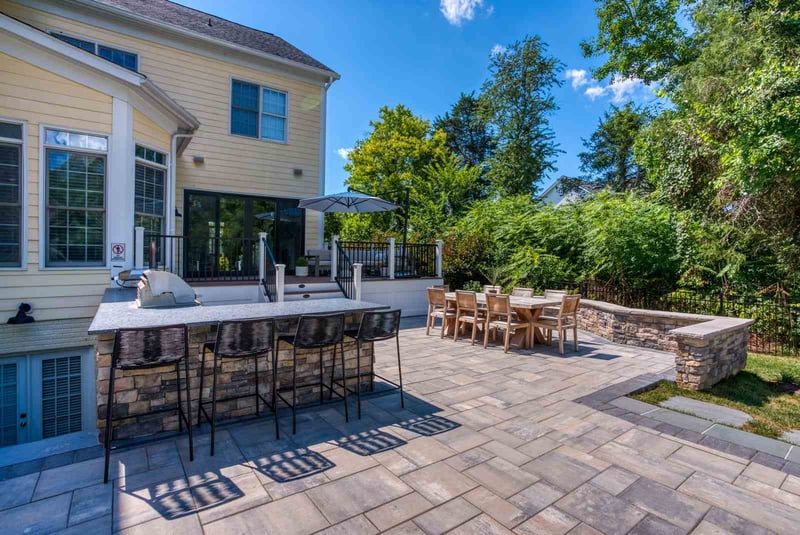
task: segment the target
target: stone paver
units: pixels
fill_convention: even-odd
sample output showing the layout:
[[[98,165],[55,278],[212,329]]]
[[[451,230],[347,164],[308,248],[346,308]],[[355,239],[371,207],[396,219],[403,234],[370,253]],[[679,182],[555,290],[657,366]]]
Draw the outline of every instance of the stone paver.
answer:
[[[708,420],[715,422],[738,427],[743,425],[752,419],[747,413],[726,407],[680,396],[676,396],[660,403],[661,406],[683,412]]]
[[[109,484],[102,484],[102,450],[97,448],[0,469],[0,532],[131,533],[179,535],[185,533],[371,534],[379,532],[412,535],[441,533],[564,534],[576,535],[704,533],[796,533],[800,520],[800,462],[800,449],[717,424],[709,429],[705,420],[627,400],[623,396],[673,373],[674,355],[640,348],[615,345],[583,332],[581,351],[560,356],[556,347],[537,345],[534,350],[504,351],[424,336],[424,328],[411,326],[400,331],[406,406],[402,410],[396,393],[364,397],[362,419],[345,422],[341,402],[298,412],[298,434],[292,435],[287,416],[282,414],[282,439],[276,442],[271,417],[218,427],[216,456],[209,456],[208,425],[196,429],[195,462],[189,462],[186,435],[115,452]],[[394,346],[380,342],[376,349],[376,368],[387,377],[396,377]]]

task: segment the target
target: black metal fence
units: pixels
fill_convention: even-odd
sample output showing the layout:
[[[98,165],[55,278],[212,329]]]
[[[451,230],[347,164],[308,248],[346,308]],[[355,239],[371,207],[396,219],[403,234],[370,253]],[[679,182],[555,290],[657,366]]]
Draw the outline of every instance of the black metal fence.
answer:
[[[389,277],[388,268],[389,247],[388,242],[338,241],[338,248],[345,251],[352,263],[362,263],[362,278],[385,278]]]
[[[209,281],[258,281],[258,238],[235,238],[193,237],[145,233],[145,265],[150,269],[169,271],[178,275],[188,281],[198,282]],[[134,242],[134,250],[139,246]]]
[[[567,289],[574,293],[580,293],[584,298],[604,301],[628,307],[677,312],[754,319],[751,327],[748,350],[756,352],[788,356],[800,356],[800,299],[772,291],[744,293],[724,293],[714,289],[700,288],[682,288],[670,291],[647,288],[628,288],[616,285],[585,281],[580,283],[566,282],[549,287]]]
[[[264,270],[263,268],[264,278],[261,282],[265,294],[271,303],[277,301],[277,271],[275,259],[270,247],[266,239],[262,239],[264,250]]]
[[[336,275],[335,279],[339,287],[345,296],[350,299],[354,298],[355,288],[353,269],[353,264],[346,250],[341,247],[337,247],[337,254]]]
[[[396,247],[395,254],[395,278],[424,278],[436,276],[436,244],[401,244]]]

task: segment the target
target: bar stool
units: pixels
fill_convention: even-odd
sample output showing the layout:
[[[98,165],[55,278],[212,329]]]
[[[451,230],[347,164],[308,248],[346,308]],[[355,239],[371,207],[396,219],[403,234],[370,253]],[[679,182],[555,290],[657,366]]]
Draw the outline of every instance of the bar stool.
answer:
[[[200,389],[197,424],[200,425],[202,415],[211,424],[211,456],[214,456],[216,415],[217,403],[252,397],[256,397],[256,415],[260,414],[259,401],[269,408],[274,417],[276,438],[279,438],[279,426],[274,389],[276,370],[276,357],[274,339],[275,327],[273,319],[258,319],[254,320],[218,322],[215,342],[206,342],[203,347],[203,355],[200,372]],[[217,399],[218,359],[244,359],[253,358],[255,367],[255,392]],[[271,361],[273,390],[271,403],[261,395],[259,385],[258,356],[266,355]],[[213,353],[212,397],[211,401],[203,401],[205,358],[207,352]],[[204,406],[209,404],[213,407],[210,418]]]
[[[401,310],[397,310],[364,312],[358,328],[345,331],[345,335],[356,341],[357,356],[356,389],[348,389],[357,395],[358,419],[361,419],[361,379],[366,376],[370,378],[371,384],[376,377],[398,388],[400,393],[401,407],[404,408],[404,398],[399,343],[399,333]],[[398,373],[399,377],[399,384],[392,381],[374,372],[374,357],[370,364],[370,371],[365,374],[361,374],[361,342],[373,342],[392,339],[396,339]],[[331,374],[331,383],[344,388],[343,384],[339,381],[334,380],[335,364]],[[345,379],[343,370],[343,380]]]
[[[110,369],[109,385],[106,411],[104,483],[108,483],[108,475],[113,432],[112,427],[113,421],[128,418],[112,418],[114,399],[115,369],[134,370],[161,367],[174,364],[177,381],[177,407],[166,407],[135,415],[141,416],[176,410],[178,414],[179,432],[183,431],[184,422],[188,430],[190,461],[193,461],[193,439],[192,435],[188,356],[188,329],[186,325],[173,325],[163,327],[135,329],[120,329],[115,332],[115,340]],[[188,409],[184,414],[180,382],[180,361],[184,363],[185,375],[184,379]]]
[[[291,387],[278,388],[272,387],[277,397],[292,409],[292,423],[293,435],[296,431],[297,388],[320,387],[319,404],[324,402],[323,393],[326,387],[331,394],[336,395],[344,400],[345,412],[345,418],[349,423],[349,417],[347,401],[347,388],[341,396],[332,386],[325,384],[323,378],[323,350],[327,347],[333,347],[333,355],[334,367],[336,360],[336,346],[340,347],[342,368],[345,364],[343,341],[345,319],[344,314],[332,314],[328,315],[309,315],[301,316],[294,335],[282,335],[278,337],[278,343],[284,342],[292,346],[292,382]],[[319,382],[297,384],[297,349],[319,349]],[[292,402],[288,401],[282,394],[292,390]]]

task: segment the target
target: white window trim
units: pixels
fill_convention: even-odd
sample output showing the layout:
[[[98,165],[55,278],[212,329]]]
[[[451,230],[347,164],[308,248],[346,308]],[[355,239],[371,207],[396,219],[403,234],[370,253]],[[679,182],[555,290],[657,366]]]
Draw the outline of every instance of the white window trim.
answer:
[[[174,207],[171,211],[167,198],[171,187],[169,167],[170,161],[170,152],[156,146],[134,140],[134,167],[133,171],[134,183],[134,191],[133,206],[134,222],[137,214],[135,204],[135,169],[137,164],[148,166],[165,171],[164,182],[164,213],[162,217],[164,226],[163,233],[167,233],[168,218],[171,213],[174,213]],[[165,156],[165,164],[160,164],[135,156],[135,150],[137,145],[160,153]]]
[[[20,246],[20,266],[0,267],[0,271],[27,271],[28,249],[29,249],[28,236],[28,184],[29,180],[28,173],[28,126],[27,121],[3,117],[0,116],[0,122],[22,125],[22,140],[6,138],[0,138],[1,142],[21,144],[21,189],[20,193],[21,207]]]
[[[108,133],[78,129],[50,124],[40,124],[39,131],[39,249],[39,271],[101,271],[110,269],[108,250],[109,228],[108,199],[110,184],[109,170],[111,169],[112,158],[111,149],[112,136]],[[105,198],[104,221],[104,259],[102,265],[77,266],[46,266],[48,244],[47,239],[47,185],[46,152],[47,148],[52,148],[92,154],[104,155],[106,159],[106,172],[104,194]],[[107,151],[99,151],[95,150],[51,145],[45,144],[46,133],[48,129],[80,134],[103,137],[107,139]]]
[[[132,55],[136,57],[136,69],[130,72],[135,72],[140,73],[141,61],[141,57],[139,53],[117,45],[102,41],[99,41],[93,38],[81,36],[53,28],[47,28],[46,33],[52,37],[57,38],[54,34],[57,34],[83,41],[94,43],[94,52],[92,52],[95,56],[99,57],[99,48],[100,46],[117,50]],[[113,62],[114,64],[126,69],[128,68]]]
[[[229,79],[229,89],[228,114],[227,112],[229,126],[228,133],[231,136],[247,139],[279,144],[286,145],[290,144],[289,135],[290,130],[289,126],[290,120],[290,94],[289,90],[276,86],[270,86],[241,77],[230,76]],[[233,85],[234,81],[246,83],[259,87],[258,96],[258,108],[257,127],[258,135],[255,137],[232,133],[232,107]],[[266,89],[286,94],[286,110],[284,134],[284,140],[276,140],[262,137],[261,132],[261,116],[264,114],[262,100],[262,89]],[[272,116],[272,114],[265,114]]]

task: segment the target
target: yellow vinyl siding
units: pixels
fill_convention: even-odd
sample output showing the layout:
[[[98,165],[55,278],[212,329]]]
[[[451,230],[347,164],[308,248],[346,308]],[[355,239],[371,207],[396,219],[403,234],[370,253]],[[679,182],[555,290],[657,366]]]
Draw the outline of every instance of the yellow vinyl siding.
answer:
[[[316,196],[319,190],[320,132],[320,86],[242,66],[82,23],[4,0],[0,0],[0,8],[10,15],[41,29],[54,30],[119,47],[139,54],[139,69],[200,121],[201,126],[183,155],[177,162],[177,209],[182,212],[183,188],[293,198]],[[229,135],[230,87],[232,77],[288,92],[289,96],[288,143],[279,143]],[[306,247],[316,247],[318,213],[308,211],[306,225]],[[205,157],[205,164],[194,164],[191,158],[196,155]],[[295,167],[304,170],[300,179],[292,174]],[[180,219],[177,223],[180,232]]]
[[[41,124],[69,129],[85,130],[107,134],[111,132],[112,104],[111,97],[4,54],[0,53],[0,117],[27,121],[27,218],[28,250],[25,269],[0,271],[0,320],[14,314],[19,303],[23,301],[32,303],[36,320],[89,317],[93,315],[104,290],[109,284],[110,270],[39,270],[40,245],[39,240],[39,161],[40,147],[39,130]]]
[[[169,153],[171,140],[171,133],[165,130],[149,118],[134,108],[133,115],[134,142],[147,146],[165,153]]]

